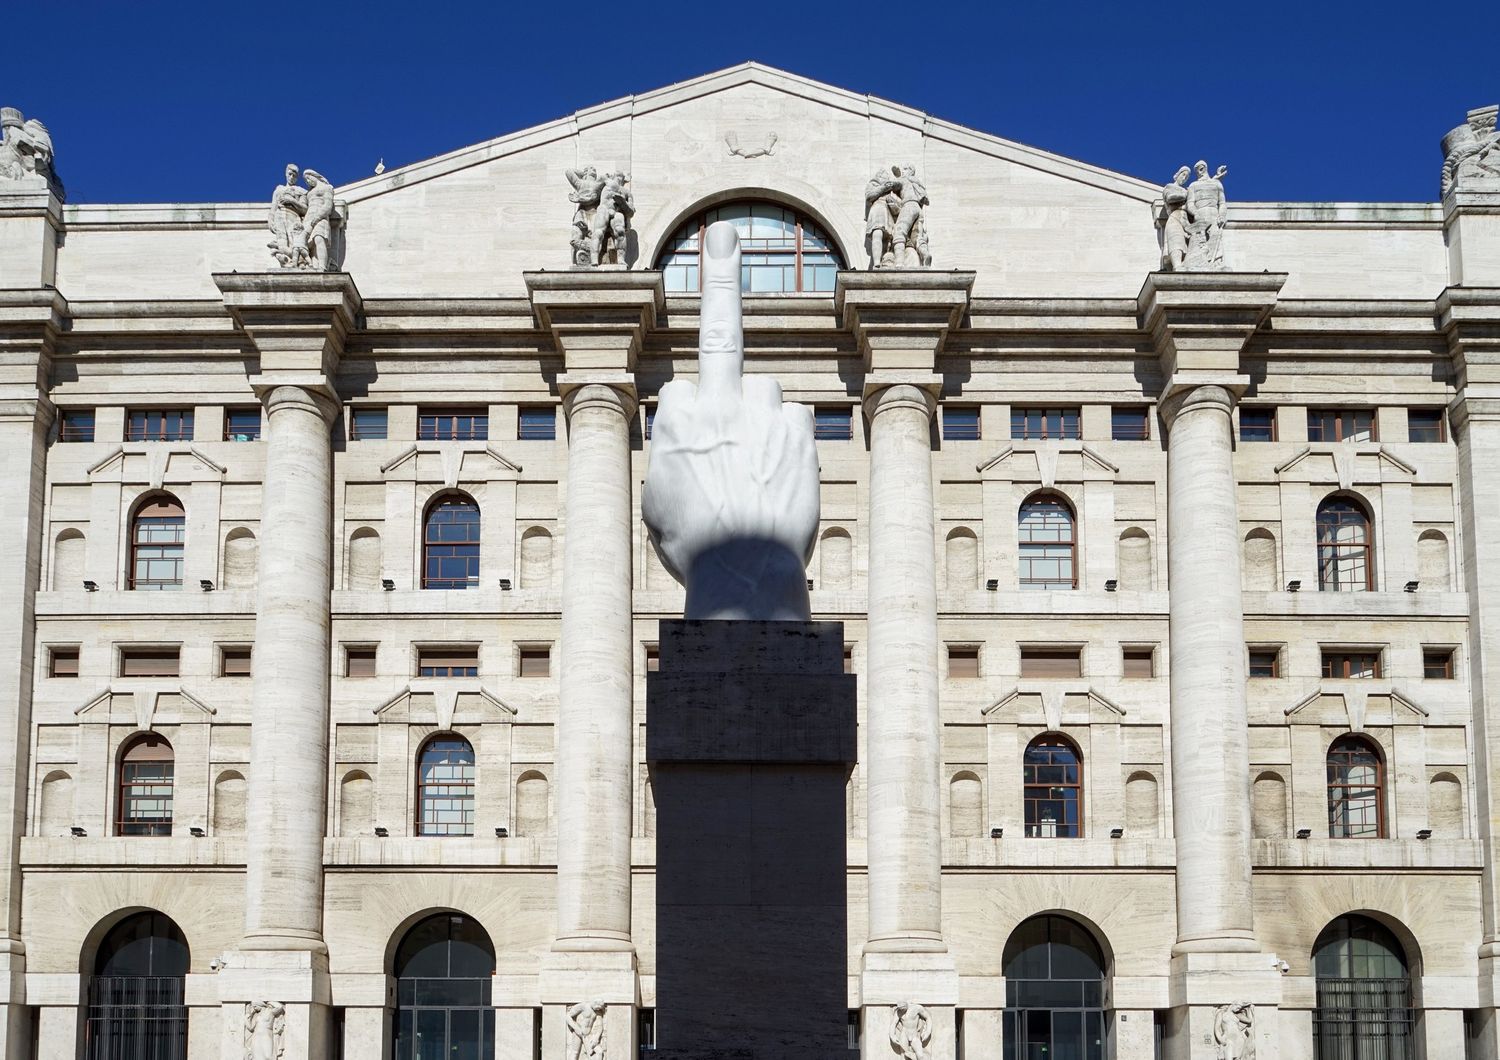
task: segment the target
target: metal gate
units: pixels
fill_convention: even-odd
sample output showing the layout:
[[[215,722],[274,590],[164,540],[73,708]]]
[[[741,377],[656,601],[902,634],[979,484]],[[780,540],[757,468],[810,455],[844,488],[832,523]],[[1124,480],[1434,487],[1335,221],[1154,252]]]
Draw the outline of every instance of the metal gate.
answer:
[[[180,977],[96,976],[91,980],[86,1030],[86,1060],[187,1060],[187,1011],[184,1005],[184,979]]]
[[[1317,1007],[1314,1014],[1314,1032],[1317,1060],[1414,1060],[1414,1015],[1411,1004],[1409,979],[1348,978],[1344,979],[1318,978],[1317,983]]]

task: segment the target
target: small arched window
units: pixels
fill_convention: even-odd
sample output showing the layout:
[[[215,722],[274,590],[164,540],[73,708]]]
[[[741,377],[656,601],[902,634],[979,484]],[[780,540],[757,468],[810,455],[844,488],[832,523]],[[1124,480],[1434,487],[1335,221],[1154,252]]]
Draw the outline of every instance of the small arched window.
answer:
[[[122,836],[170,836],[172,832],[173,812],[174,759],[172,747],[165,738],[155,733],[145,733],[134,738],[124,746],[120,763],[115,834]]]
[[[475,798],[475,754],[471,744],[463,737],[450,733],[434,735],[424,744],[418,757],[417,796],[417,834],[424,836],[468,836],[473,834]]]
[[[710,225],[721,220],[733,223],[739,233],[741,249],[741,290],[748,293],[833,292],[837,272],[845,267],[833,241],[817,223],[793,210],[772,202],[752,201],[726,204],[697,214],[680,225],[668,242],[656,265],[663,273],[666,292],[696,293],[701,290],[700,252],[704,230]]]
[[[479,584],[481,514],[478,507],[470,498],[460,495],[450,495],[440,499],[429,508],[424,524],[423,567],[423,589],[465,589]]]
[[[1080,838],[1083,834],[1081,815],[1082,797],[1081,755],[1071,741],[1054,733],[1037,737],[1025,749],[1023,765],[1023,789],[1025,836],[1036,838]]]
[[[1374,590],[1373,551],[1370,516],[1359,503],[1345,497],[1333,497],[1324,501],[1318,508],[1316,522],[1319,572],[1319,589],[1327,591],[1370,591]]]
[[[1384,805],[1384,766],[1379,751],[1367,740],[1359,736],[1347,735],[1334,740],[1327,753],[1327,779],[1329,835],[1335,838],[1380,838],[1385,836]]]
[[[1020,508],[1018,518],[1019,558],[1019,583],[1021,589],[1054,590],[1075,589],[1077,584],[1075,517],[1072,508],[1060,498],[1052,495],[1038,495],[1027,500]]]
[[[185,541],[185,511],[176,498],[169,495],[161,495],[145,502],[136,511],[132,520],[130,546],[130,588],[134,590],[173,590],[182,588]]]
[[[1313,967],[1316,984],[1316,1007],[1313,1015],[1316,1060],[1410,1060],[1415,1055],[1410,970],[1404,949],[1391,930],[1366,916],[1350,915],[1337,918],[1320,933],[1313,950]]]

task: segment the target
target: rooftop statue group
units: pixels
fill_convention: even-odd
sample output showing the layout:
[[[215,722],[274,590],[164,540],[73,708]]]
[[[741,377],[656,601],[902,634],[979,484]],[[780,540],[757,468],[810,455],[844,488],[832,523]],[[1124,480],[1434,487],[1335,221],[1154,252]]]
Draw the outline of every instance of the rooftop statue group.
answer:
[[[53,145],[46,126],[38,119],[25,119],[19,109],[8,107],[0,108],[0,154],[0,180],[21,181],[40,178],[48,183],[60,197],[63,190],[53,169]]]
[[[895,268],[930,267],[932,261],[925,222],[925,209],[929,201],[925,186],[916,176],[914,165],[906,164],[877,172],[866,185],[866,231],[870,268]]]
[[[576,205],[573,220],[572,259],[574,266],[625,265],[630,222],[635,210],[629,175],[623,172],[611,172],[600,176],[593,165],[577,170],[567,170],[566,176],[573,189],[568,199]]]
[[[1199,160],[1193,168],[1196,178],[1190,183],[1186,183],[1191,170],[1186,166],[1180,167],[1171,183],[1164,186],[1158,220],[1162,245],[1162,270],[1174,272],[1195,271],[1226,271],[1223,256],[1223,232],[1227,218],[1226,200],[1222,181],[1229,171],[1222,165],[1211,175],[1206,161]]]
[[[285,170],[285,182],[274,191],[268,217],[268,227],[273,236],[267,245],[280,268],[326,272],[338,269],[335,250],[335,228],[343,225],[331,182],[313,169],[300,172],[305,185],[298,185],[299,167],[289,163]]]
[[[1447,133],[1442,140],[1444,159],[1441,177],[1441,194],[1446,197],[1453,190],[1500,191],[1500,135],[1497,131],[1497,117],[1500,113],[1500,106],[1492,105],[1467,112],[1467,121]]]

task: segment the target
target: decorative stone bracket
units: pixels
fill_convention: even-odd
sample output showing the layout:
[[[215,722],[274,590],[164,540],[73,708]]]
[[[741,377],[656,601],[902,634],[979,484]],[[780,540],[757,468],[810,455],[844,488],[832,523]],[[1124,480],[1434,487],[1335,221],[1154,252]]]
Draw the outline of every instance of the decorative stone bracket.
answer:
[[[1253,335],[1269,317],[1288,275],[1284,273],[1156,273],[1149,274],[1136,300],[1140,328],[1150,336],[1159,357],[1164,381],[1162,399],[1201,385],[1221,386],[1238,396],[1250,383],[1240,368],[1241,353]]]
[[[157,716],[162,697],[175,694],[186,709],[179,711],[177,716],[170,719],[174,724],[205,723],[217,715],[216,709],[190,693],[179,684],[152,680],[117,680],[73,711],[81,722],[109,724],[116,721],[110,709],[113,697],[119,695],[131,695],[138,729],[149,732],[158,721],[166,722],[168,718]]]
[[[1391,706],[1391,717],[1379,724],[1403,725],[1408,724],[1427,724],[1430,719],[1428,712],[1399,691],[1387,680],[1356,679],[1352,680],[1322,680],[1315,689],[1283,711],[1291,724],[1342,725],[1346,722],[1351,732],[1364,732],[1370,721],[1368,712],[1369,698],[1388,698]],[[1320,706],[1325,697],[1337,697],[1343,701],[1345,715],[1339,718]]]
[[[980,713],[990,723],[1007,723],[1023,725],[1042,723],[1050,730],[1059,732],[1065,723],[1064,710],[1066,699],[1070,696],[1086,697],[1088,716],[1082,719],[1070,719],[1082,724],[1117,723],[1127,714],[1125,710],[1102,695],[1087,682],[1059,680],[1023,681]],[[1041,717],[1023,707],[1023,698],[1035,695],[1040,698],[1042,709]]]
[[[446,730],[453,728],[457,714],[458,697],[463,694],[476,695],[480,700],[481,716],[472,720],[477,723],[513,721],[518,712],[477,681],[447,678],[413,680],[398,693],[373,710],[379,721],[407,724],[434,720],[439,729]],[[411,703],[413,696],[431,695],[435,712],[430,716],[413,711]]]

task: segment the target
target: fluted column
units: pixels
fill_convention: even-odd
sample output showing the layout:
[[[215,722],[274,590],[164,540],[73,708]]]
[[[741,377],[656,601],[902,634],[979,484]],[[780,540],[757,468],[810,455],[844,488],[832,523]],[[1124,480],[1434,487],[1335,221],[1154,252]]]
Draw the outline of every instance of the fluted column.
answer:
[[[557,949],[630,949],[633,665],[631,555],[632,527],[629,426],[636,400],[627,389],[591,383],[570,391],[565,401],[568,426],[568,460],[561,632],[559,703],[556,742],[558,844]]]
[[[867,758],[869,881],[869,948],[902,951],[941,950],[940,721],[938,703],[937,613],[930,425],[935,401],[925,388],[897,384],[875,392],[866,402],[870,423],[870,478],[868,603]]]

